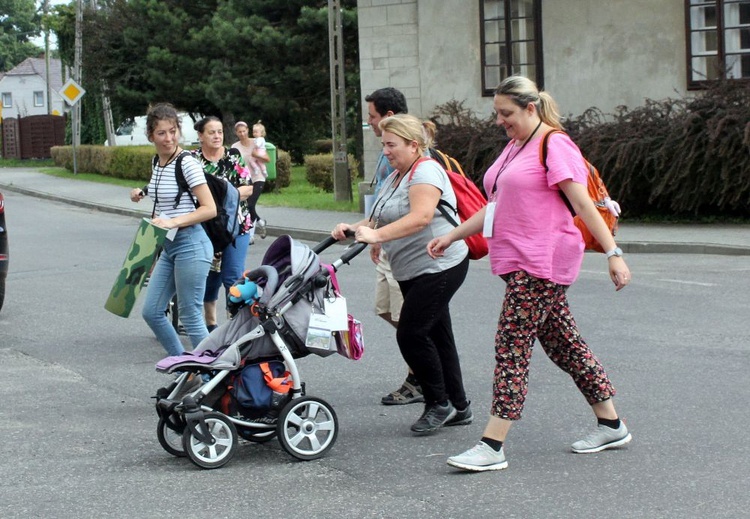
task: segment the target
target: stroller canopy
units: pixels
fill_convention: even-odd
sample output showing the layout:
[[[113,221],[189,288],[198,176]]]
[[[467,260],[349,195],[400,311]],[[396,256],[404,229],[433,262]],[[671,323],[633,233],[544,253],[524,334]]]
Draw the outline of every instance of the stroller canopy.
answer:
[[[308,246],[295,241],[288,235],[283,235],[276,239],[267,250],[261,264],[274,267],[278,273],[279,277],[276,292],[269,303],[269,307],[275,307],[286,301],[296,288],[312,279],[321,269],[319,258]],[[298,278],[298,282],[287,285],[286,283],[291,277]]]

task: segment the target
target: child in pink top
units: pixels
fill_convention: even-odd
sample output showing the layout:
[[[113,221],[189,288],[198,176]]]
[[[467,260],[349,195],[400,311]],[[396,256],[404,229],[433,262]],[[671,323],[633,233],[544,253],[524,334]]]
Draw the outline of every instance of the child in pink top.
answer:
[[[259,122],[258,122],[252,126],[253,144],[256,155],[252,155],[250,156],[248,165],[253,171],[252,177],[254,182],[265,180],[268,176],[266,168],[266,163],[267,162],[256,156],[257,155],[267,158],[266,143],[265,139],[266,133],[265,126]]]

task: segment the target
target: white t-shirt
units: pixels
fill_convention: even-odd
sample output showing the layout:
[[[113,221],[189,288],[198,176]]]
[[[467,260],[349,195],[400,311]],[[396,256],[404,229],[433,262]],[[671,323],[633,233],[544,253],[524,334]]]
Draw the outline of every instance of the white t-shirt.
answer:
[[[148,186],[149,196],[156,202],[156,215],[164,214],[172,218],[193,212],[196,208],[189,193],[184,192],[175,208],[175,199],[178,193],[178,186],[175,175],[175,166],[178,156],[162,168],[158,163],[152,169],[152,174]],[[181,152],[181,166],[183,175],[188,185],[191,189],[206,182],[203,169],[197,159],[188,152]]]

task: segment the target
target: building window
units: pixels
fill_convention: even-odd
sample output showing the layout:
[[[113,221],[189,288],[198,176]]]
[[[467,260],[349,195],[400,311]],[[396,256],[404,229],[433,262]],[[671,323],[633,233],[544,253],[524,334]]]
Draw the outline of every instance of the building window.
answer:
[[[10,93],[2,93],[2,107],[5,108],[12,108],[12,94]]]
[[[44,93],[41,91],[35,91],[33,95],[34,95],[34,106],[37,107],[43,107],[44,105]]]
[[[516,74],[528,77],[536,82],[539,87],[543,87],[541,16],[541,0],[480,0],[481,35],[482,83],[483,95],[491,96],[499,83],[508,76]]]
[[[686,21],[689,38],[687,47],[688,53],[688,87],[698,87],[704,82],[723,78],[732,79],[750,79],[750,0],[686,0]]]

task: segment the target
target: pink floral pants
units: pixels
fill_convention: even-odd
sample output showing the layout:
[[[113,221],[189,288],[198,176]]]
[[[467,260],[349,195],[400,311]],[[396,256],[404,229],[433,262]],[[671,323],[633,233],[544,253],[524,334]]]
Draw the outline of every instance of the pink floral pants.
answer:
[[[607,400],[615,395],[615,391],[604,369],[581,337],[569,308],[566,296],[566,286],[556,284],[550,281],[536,278],[523,271],[516,271],[503,276],[507,286],[495,341],[497,363],[494,374],[492,415],[509,420],[520,420],[527,392],[529,364],[534,340],[538,339],[548,357],[561,369],[570,375],[580,391],[590,405]]]

